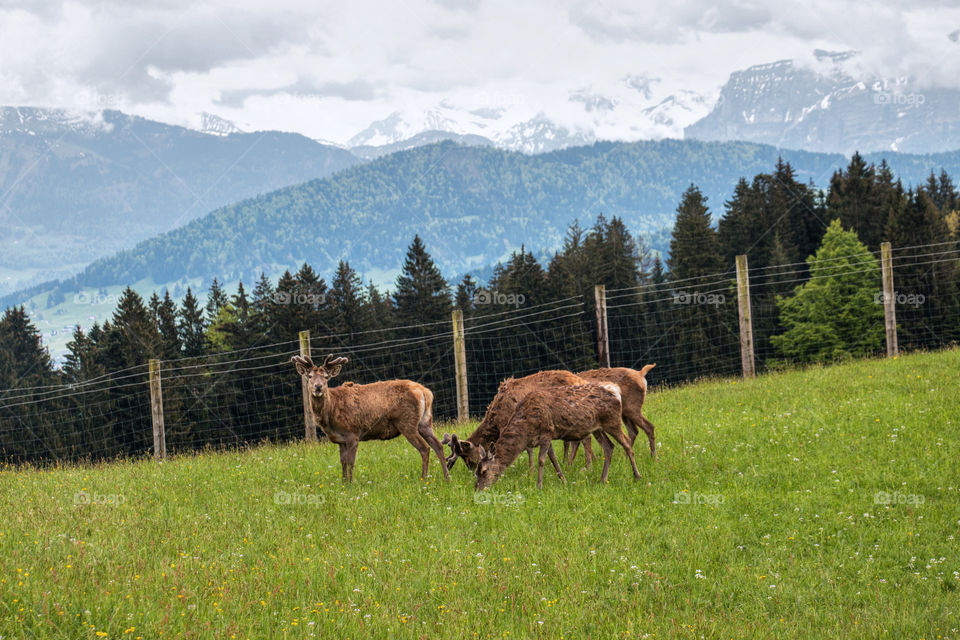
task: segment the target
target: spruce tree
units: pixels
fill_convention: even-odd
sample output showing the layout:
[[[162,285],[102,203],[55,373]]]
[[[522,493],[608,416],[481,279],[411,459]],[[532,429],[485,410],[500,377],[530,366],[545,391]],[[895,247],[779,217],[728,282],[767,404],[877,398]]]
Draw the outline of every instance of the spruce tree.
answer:
[[[189,286],[179,312],[178,332],[183,349],[184,356],[191,357],[198,357],[204,355],[205,343],[205,323],[203,311],[199,308],[199,303]]]
[[[362,331],[368,328],[365,305],[363,284],[361,279],[348,263],[341,260],[338,265],[329,293],[330,310],[333,318],[332,329],[335,334],[351,334]]]
[[[667,262],[672,280],[684,280],[718,274],[730,270],[724,268],[719,251],[719,245],[716,231],[712,226],[710,213],[706,205],[706,198],[695,185],[691,185],[683,194],[678,210],[670,245],[670,256]]]
[[[829,218],[839,220],[843,228],[854,230],[862,242],[872,251],[877,251],[882,240],[886,217],[889,194],[884,184],[877,179],[877,173],[874,165],[868,165],[858,152],[853,154],[846,171],[838,171],[833,175],[827,197],[827,214]]]
[[[451,308],[450,288],[417,234],[408,249],[401,273],[397,278],[395,291],[393,295],[397,320],[400,325],[412,325],[449,320]]]
[[[229,299],[221,284],[215,276],[209,290],[205,309],[207,322],[211,322],[219,313],[221,308],[227,304]]]
[[[723,360],[726,351],[723,339],[729,332],[729,310],[724,293],[715,291],[725,269],[720,255],[717,233],[712,226],[706,199],[695,185],[691,185],[683,195],[674,227],[670,246],[671,254],[667,262],[670,272],[670,279],[674,284],[671,316],[674,321],[665,328],[667,344],[672,350],[671,369],[664,372],[669,376],[684,376],[695,370],[723,371],[728,369],[728,363]]]
[[[164,296],[158,307],[157,314],[157,325],[160,337],[160,358],[167,360],[172,360],[180,357],[182,348],[177,323],[177,308],[168,290],[164,292]]]
[[[880,287],[879,261],[874,257],[863,257],[867,250],[854,231],[844,231],[839,220],[833,220],[825,234],[821,248],[808,261],[812,279],[796,288],[793,296],[780,298],[778,302],[786,331],[772,338],[773,345],[787,361],[804,363],[828,361],[877,353],[881,349],[884,335],[883,309],[877,298]]]

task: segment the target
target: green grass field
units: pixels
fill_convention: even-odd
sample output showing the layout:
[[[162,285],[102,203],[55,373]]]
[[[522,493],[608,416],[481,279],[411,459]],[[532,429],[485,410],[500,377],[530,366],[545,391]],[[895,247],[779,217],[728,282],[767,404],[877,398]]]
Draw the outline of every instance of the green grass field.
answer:
[[[637,447],[643,481],[633,482],[622,450],[615,453],[608,486],[599,484],[599,464],[587,473],[578,459],[564,487],[548,467],[541,492],[526,469],[525,456],[487,494],[474,495],[472,477],[459,462],[445,484],[433,459],[431,480],[421,482],[417,452],[404,441],[361,443],[353,485],[342,484],[335,445],[294,445],[182,457],[159,465],[149,460],[45,470],[0,470],[0,635],[4,638],[316,637],[321,638],[670,638],[756,637],[761,638],[960,638],[960,350],[766,375],[753,381],[719,380],[649,394],[645,412],[657,426],[662,449],[655,463]]]

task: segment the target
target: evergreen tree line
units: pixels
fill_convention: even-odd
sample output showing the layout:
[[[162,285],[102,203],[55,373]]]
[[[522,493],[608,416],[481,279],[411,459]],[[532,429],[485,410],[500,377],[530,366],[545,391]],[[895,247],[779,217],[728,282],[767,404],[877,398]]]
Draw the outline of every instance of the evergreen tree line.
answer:
[[[595,283],[607,286],[611,364],[635,367],[657,361],[653,382],[672,383],[706,375],[733,374],[740,369],[738,322],[733,264],[737,254],[749,255],[755,348],[758,368],[875,353],[882,348],[883,320],[877,251],[885,240],[894,245],[897,293],[915,296],[897,307],[901,346],[933,349],[956,341],[960,279],[957,250],[960,196],[945,171],[914,188],[904,188],[885,164],[869,165],[856,153],[847,168],[835,172],[825,193],[799,180],[788,163],[778,162],[773,171],[740,181],[715,222],[705,198],[694,184],[681,196],[667,260],[649,251],[642,238],[633,236],[620,218],[599,216],[589,229],[573,222],[559,250],[543,263],[522,246],[483,285],[468,274],[453,286],[444,278],[419,236],[413,239],[392,293],[365,282],[347,262],[340,261],[329,284],[309,264],[275,282],[262,275],[249,293],[242,282],[230,293],[215,279],[202,301],[190,288],[178,303],[167,290],[146,300],[128,287],[110,319],[86,331],[76,327],[61,367],[57,369],[23,307],[7,309],[0,322],[0,455],[10,461],[41,461],[150,453],[152,436],[146,362],[162,359],[163,397],[168,451],[296,438],[304,432],[299,379],[287,361],[298,349],[297,332],[309,328],[316,357],[336,352],[351,358],[342,378],[360,383],[397,377],[416,379],[434,390],[436,418],[454,417],[455,397],[451,310],[460,308],[465,318],[471,409],[481,413],[503,378],[549,368],[581,369],[596,365]]]

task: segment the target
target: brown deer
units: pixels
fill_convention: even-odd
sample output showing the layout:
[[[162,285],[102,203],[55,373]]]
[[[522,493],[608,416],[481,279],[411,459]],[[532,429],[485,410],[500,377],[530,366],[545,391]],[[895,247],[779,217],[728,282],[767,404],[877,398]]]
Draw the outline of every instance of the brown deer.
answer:
[[[476,490],[482,490],[492,485],[524,449],[540,446],[537,487],[542,487],[544,461],[548,456],[560,479],[566,481],[553,450],[552,441],[556,439],[577,442],[594,435],[604,451],[604,464],[600,481],[606,483],[613,447],[611,437],[623,447],[630,462],[635,479],[640,479],[631,444],[621,425],[621,397],[617,386],[609,383],[588,383],[582,385],[542,388],[530,392],[521,401],[507,425],[503,428],[491,452],[478,445],[480,460],[476,468]]]
[[[497,394],[491,402],[478,428],[466,440],[460,440],[456,434],[444,434],[442,443],[451,446],[451,455],[447,457],[448,468],[452,468],[458,458],[462,458],[465,464],[471,471],[475,471],[480,459],[480,452],[478,445],[490,450],[499,437],[501,429],[507,424],[521,400],[532,390],[545,387],[584,384],[584,380],[571,372],[562,370],[548,370],[520,378],[509,378],[501,382]],[[593,458],[588,438],[585,453],[588,468]],[[533,446],[527,448],[529,465],[529,469],[533,469]]]
[[[638,371],[630,368],[603,368],[584,371],[577,374],[578,377],[594,382],[607,382],[615,384],[620,388],[622,399],[622,416],[632,445],[641,429],[647,435],[651,457],[656,457],[655,426],[641,413],[647,390],[646,374],[657,364],[648,364]],[[576,455],[579,443],[572,443],[571,462]]]
[[[349,361],[345,356],[336,358],[331,354],[326,357],[321,366],[315,366],[310,358],[295,356],[291,359],[300,375],[307,380],[314,417],[328,438],[339,445],[343,479],[348,482],[352,481],[354,464],[359,441],[371,440],[389,440],[402,434],[422,455],[422,478],[426,478],[429,464],[430,448],[434,450],[442,466],[444,477],[449,480],[443,449],[432,430],[432,392],[424,386],[410,380],[390,380],[361,385],[348,382],[336,387],[329,387],[328,381],[338,375],[343,365]]]

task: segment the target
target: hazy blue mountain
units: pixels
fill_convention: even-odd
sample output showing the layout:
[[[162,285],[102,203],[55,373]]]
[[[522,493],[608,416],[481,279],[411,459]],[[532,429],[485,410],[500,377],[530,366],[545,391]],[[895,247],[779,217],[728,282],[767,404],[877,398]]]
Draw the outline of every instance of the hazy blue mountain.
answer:
[[[181,225],[226,204],[283,186],[327,175],[362,161],[346,150],[320,144],[301,135],[276,132],[237,133],[224,121],[209,121],[217,136],[110,111],[76,114],[60,110],[20,107],[0,107],[0,263],[0,294],[40,281],[70,276],[94,260]]]
[[[359,145],[350,147],[350,151],[355,155],[365,159],[374,159],[388,154],[411,149],[421,146],[446,141],[451,141],[470,146],[491,146],[495,143],[482,136],[471,134],[460,134],[439,130],[429,130],[396,142],[388,143],[377,146],[369,145]]]
[[[308,261],[323,273],[331,271],[339,258],[348,259],[359,272],[369,275],[395,272],[412,237],[419,233],[448,277],[497,263],[522,243],[534,250],[551,250],[559,245],[569,224],[576,218],[587,225],[599,214],[622,216],[632,231],[648,235],[661,249],[682,191],[691,183],[699,184],[714,211],[719,211],[739,178],[771,170],[780,154],[795,167],[800,179],[825,186],[834,170],[847,164],[846,156],[786,150],[749,143],[714,143],[670,140],[638,143],[601,143],[533,156],[486,147],[469,147],[446,142],[399,152],[340,172],[333,176],[281,189],[216,210],[186,225],[93,263],[63,289],[107,286],[148,279],[159,284],[189,279],[253,280],[261,270],[271,273]],[[960,152],[927,156],[883,153],[907,184],[918,184],[934,169],[960,175]],[[867,159],[879,162],[880,154]]]

